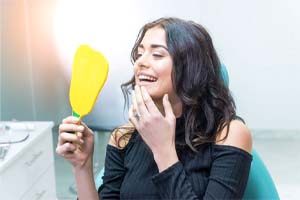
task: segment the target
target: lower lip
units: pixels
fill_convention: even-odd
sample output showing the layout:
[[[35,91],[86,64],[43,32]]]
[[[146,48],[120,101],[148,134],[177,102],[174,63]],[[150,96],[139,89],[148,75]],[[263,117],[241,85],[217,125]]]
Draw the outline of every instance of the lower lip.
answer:
[[[142,81],[138,81],[138,85],[143,86],[152,85],[150,84],[156,83],[156,81],[154,82]]]

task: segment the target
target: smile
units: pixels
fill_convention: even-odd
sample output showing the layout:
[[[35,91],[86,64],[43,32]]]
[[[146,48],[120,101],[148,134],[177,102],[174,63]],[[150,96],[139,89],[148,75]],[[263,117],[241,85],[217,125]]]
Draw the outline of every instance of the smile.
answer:
[[[149,75],[142,74],[138,75],[138,78],[140,82],[144,81],[149,82],[153,82],[157,81],[157,78],[150,75]]]

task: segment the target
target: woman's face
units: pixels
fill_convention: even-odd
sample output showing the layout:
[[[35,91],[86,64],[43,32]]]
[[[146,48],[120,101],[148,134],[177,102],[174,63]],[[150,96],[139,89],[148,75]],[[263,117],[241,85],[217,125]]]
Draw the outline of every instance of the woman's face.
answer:
[[[137,53],[137,58],[134,64],[135,83],[140,86],[144,86],[154,101],[159,100],[167,93],[170,99],[177,97],[173,88],[171,76],[173,64],[172,58],[168,51],[166,40],[166,34],[164,29],[159,27],[153,27],[146,32],[138,48]]]

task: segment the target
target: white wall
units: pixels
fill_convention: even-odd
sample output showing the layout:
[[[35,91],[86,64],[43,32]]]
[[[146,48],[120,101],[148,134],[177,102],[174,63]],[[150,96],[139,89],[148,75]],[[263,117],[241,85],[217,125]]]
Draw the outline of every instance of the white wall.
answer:
[[[299,59],[300,49],[300,15],[299,11],[300,1],[290,1],[249,1],[246,3],[243,1],[227,1],[219,4],[218,17],[214,17],[207,14],[206,20],[211,22],[207,25],[214,37],[222,59],[229,69],[231,85],[231,89],[235,97],[239,113],[245,118],[251,128],[262,129],[287,129],[291,130],[300,128],[300,120],[299,116],[300,108],[300,81],[297,77],[300,71],[300,63]]]
[[[55,3],[53,0],[49,1],[23,0],[1,0],[0,3],[0,63],[0,121],[16,120],[27,121],[53,121],[57,123],[61,122],[62,117],[72,112],[70,108],[69,109],[67,96],[68,92],[68,83],[64,77],[62,67],[58,60],[51,27],[52,19],[51,19]]]
[[[102,91],[93,112],[85,119],[89,124],[99,127],[110,128],[124,123],[123,108],[123,98],[119,85],[131,77],[132,71],[132,66],[130,62],[130,52],[140,27],[145,23],[157,18],[165,16],[174,16],[196,21],[204,25],[211,34],[217,50],[221,59],[227,66],[230,77],[230,87],[236,101],[238,112],[246,121],[251,129],[280,129],[291,130],[300,129],[300,119],[298,115],[300,111],[300,81],[297,77],[300,71],[299,53],[300,49],[300,14],[299,10],[300,4],[299,0],[274,0],[264,1],[254,0],[250,1],[228,0],[156,0],[146,1],[134,0],[120,1],[116,0],[104,1],[85,0],[80,9],[88,8],[88,14],[83,14],[79,11],[77,16],[89,16],[82,22],[84,27],[67,34],[63,41],[57,40],[58,46],[61,50],[62,66],[67,66],[66,75],[70,77],[70,68],[74,51],[64,52],[66,48],[75,49],[74,43],[69,43],[68,39],[81,43],[89,43],[95,48],[102,51],[108,58],[110,62],[110,70],[108,80]],[[2,108],[6,98],[1,95],[2,107],[1,114],[10,108]],[[62,104],[69,108],[69,104],[65,101],[66,96],[59,98]],[[75,7],[69,6],[66,13]],[[32,8],[36,1],[32,0]],[[76,26],[80,26],[77,20]],[[2,74],[2,82],[5,80]],[[71,1],[75,6],[75,1]]]
[[[237,104],[238,112],[246,121],[251,129],[280,129],[291,130],[300,129],[300,120],[299,116],[300,110],[300,81],[297,77],[300,72],[299,54],[300,50],[300,14],[299,10],[300,2],[296,0],[280,1],[250,1],[228,0],[219,1],[205,0],[189,0],[185,1],[175,0],[159,1],[161,0],[141,1],[126,1],[128,10],[124,9],[113,12],[107,19],[112,17],[116,27],[121,26],[122,30],[113,29],[114,38],[109,38],[108,42],[119,47],[114,49],[119,53],[106,51],[110,58],[111,68],[110,78],[92,115],[88,119],[93,123],[106,123],[117,122],[122,119],[117,115],[122,109],[122,102],[120,105],[116,95],[119,90],[118,85],[131,75],[129,59],[129,52],[136,35],[138,29],[137,25],[141,24],[163,16],[175,16],[196,21],[204,25],[211,34],[220,57],[223,62],[227,65],[230,77],[230,87]],[[137,22],[132,25],[132,21]]]

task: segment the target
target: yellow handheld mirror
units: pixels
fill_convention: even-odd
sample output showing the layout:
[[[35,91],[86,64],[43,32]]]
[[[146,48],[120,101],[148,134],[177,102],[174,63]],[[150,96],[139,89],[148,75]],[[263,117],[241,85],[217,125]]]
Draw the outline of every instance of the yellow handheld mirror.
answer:
[[[72,75],[70,87],[70,91],[69,96],[72,109],[72,115],[77,117],[81,120],[83,116],[89,114],[93,107],[96,101],[97,97],[99,93],[103,87],[107,78],[109,67],[107,59],[101,53],[94,50],[87,45],[81,45],[77,50],[74,57],[72,69]]]

